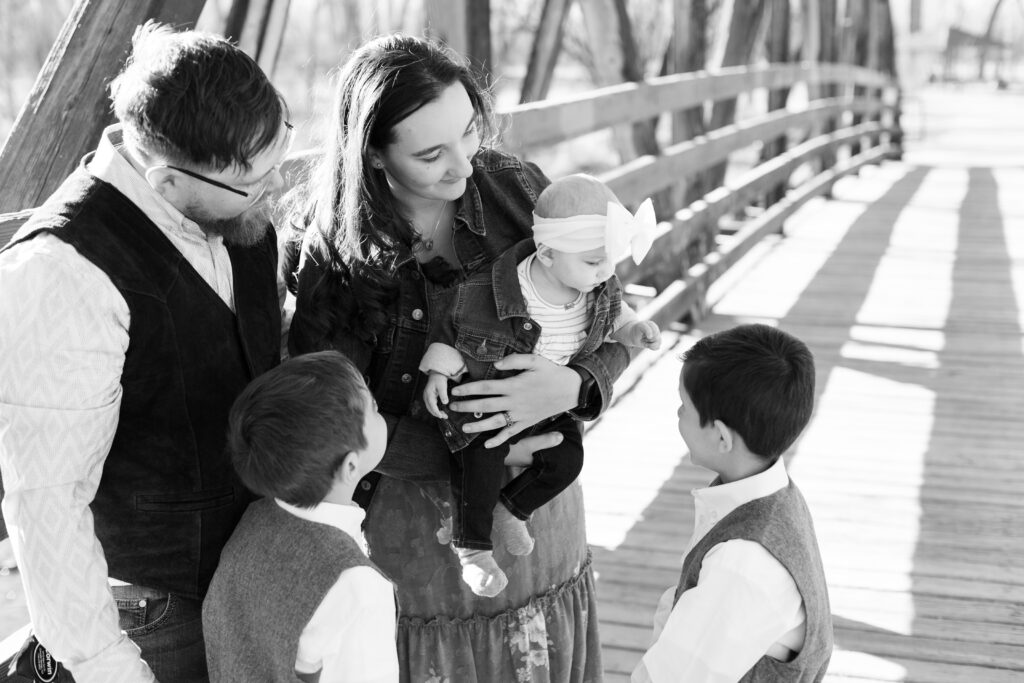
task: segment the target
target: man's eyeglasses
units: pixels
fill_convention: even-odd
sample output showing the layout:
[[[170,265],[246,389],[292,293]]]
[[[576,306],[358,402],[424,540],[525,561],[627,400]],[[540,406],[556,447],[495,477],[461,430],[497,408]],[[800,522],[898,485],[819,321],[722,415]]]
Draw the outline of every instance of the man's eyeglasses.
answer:
[[[244,186],[252,188],[249,192],[210,178],[196,172],[183,168],[167,164],[161,164],[149,168],[153,169],[164,168],[174,170],[218,188],[225,190],[246,198],[259,197],[265,189],[267,183],[280,168],[284,162],[284,158],[261,177]],[[285,157],[291,147],[294,127],[289,121],[283,121],[286,128]]]

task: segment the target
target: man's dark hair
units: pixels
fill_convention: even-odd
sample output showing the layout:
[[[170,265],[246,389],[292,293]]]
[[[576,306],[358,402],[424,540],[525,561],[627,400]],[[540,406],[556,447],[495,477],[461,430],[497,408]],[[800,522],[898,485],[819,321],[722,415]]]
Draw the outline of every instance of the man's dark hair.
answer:
[[[110,84],[113,112],[123,125],[126,138],[153,154],[158,154],[175,163],[190,163],[220,170],[235,165],[248,171],[252,159],[272,144],[287,116],[284,100],[254,60],[224,37],[193,31],[176,32],[166,25],[148,22],[135,30],[131,55],[123,70]]]
[[[806,344],[788,333],[763,324],[743,325],[702,338],[683,355],[683,385],[698,413],[702,427],[718,419],[740,435],[750,451],[773,462],[793,444],[810,419],[813,409],[815,385],[814,359]]]
[[[253,380],[236,399],[229,415],[228,446],[234,465],[243,483],[256,494],[277,498],[296,506],[311,507],[321,502],[330,490],[333,477],[349,452],[364,449],[367,443],[363,432],[367,390],[362,376],[348,358],[336,351],[322,351],[293,358]]]

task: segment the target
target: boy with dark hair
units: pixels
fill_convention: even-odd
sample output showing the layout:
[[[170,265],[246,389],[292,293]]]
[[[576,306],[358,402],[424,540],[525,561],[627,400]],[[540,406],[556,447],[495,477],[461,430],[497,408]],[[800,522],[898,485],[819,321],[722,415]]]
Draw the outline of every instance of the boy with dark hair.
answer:
[[[764,325],[744,325],[700,339],[684,356],[679,388],[678,428],[694,463],[719,474],[707,488],[695,490],[695,526],[678,585],[665,593],[655,616],[654,642],[632,675],[632,683],[769,681],[808,682],[824,678],[833,647],[831,615],[825,578],[810,514],[800,492],[789,477],[781,457],[807,425],[813,409],[815,372],[812,354],[804,343],[783,331]]]
[[[360,374],[346,357],[333,350],[295,357],[253,381],[236,400],[229,418],[228,447],[235,467],[246,487],[266,497],[251,504],[225,547],[202,608],[210,681],[288,681],[298,679],[325,682],[386,683],[399,680],[395,640],[396,610],[392,586],[367,559],[359,530],[365,513],[351,501],[358,481],[380,463],[386,443],[386,426]]]
[[[118,123],[105,129],[97,146],[0,251],[0,403],[6,428],[0,431],[0,465],[6,490],[2,502],[36,637],[82,683],[203,681],[207,674],[201,622],[201,602],[223,546],[252,497],[235,476],[224,450],[228,410],[247,382],[279,363],[281,332],[276,236],[268,218],[269,194],[283,185],[279,170],[292,138],[283,99],[251,57],[223,37],[148,23],[135,32],[130,59],[111,85],[111,100]]]

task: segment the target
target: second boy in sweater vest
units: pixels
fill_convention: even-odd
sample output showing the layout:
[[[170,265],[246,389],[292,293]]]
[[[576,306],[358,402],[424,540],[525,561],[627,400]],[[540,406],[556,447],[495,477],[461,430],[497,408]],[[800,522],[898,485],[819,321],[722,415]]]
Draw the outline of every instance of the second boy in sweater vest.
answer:
[[[720,475],[706,488],[695,490],[695,527],[678,586],[667,590],[655,616],[655,641],[632,676],[633,683],[769,681],[810,682],[823,679],[833,648],[831,615],[824,574],[810,514],[798,489],[789,478],[781,455],[793,444],[810,419],[813,407],[815,370],[812,356],[805,344],[785,332],[763,325],[744,325],[700,339],[685,355],[679,386],[680,402],[678,427],[694,463]]]
[[[293,358],[249,384],[234,404],[229,420],[228,445],[241,480],[264,499],[251,504],[223,551],[202,610],[211,683],[234,681],[296,681],[384,683],[399,681],[395,640],[396,608],[392,587],[365,555],[360,528],[365,513],[351,501],[358,481],[380,463],[386,442],[386,425],[360,374],[346,357],[332,350]]]

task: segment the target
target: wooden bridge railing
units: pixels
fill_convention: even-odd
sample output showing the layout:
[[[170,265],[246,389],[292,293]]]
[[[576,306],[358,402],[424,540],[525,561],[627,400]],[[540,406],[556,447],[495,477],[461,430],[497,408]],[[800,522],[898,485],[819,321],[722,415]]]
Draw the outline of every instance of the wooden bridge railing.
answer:
[[[702,313],[708,286],[766,235],[779,230],[786,217],[810,198],[828,192],[835,179],[900,152],[896,86],[886,75],[859,67],[842,64],[787,64],[756,67],[733,67],[712,75],[704,72],[680,74],[599,89],[568,99],[519,105],[501,113],[509,118],[502,147],[529,156],[529,151],[614,126],[651,120],[663,114],[685,110],[761,88],[773,90],[799,85],[835,84],[852,95],[811,100],[802,111],[778,110],[734,123],[664,149],[660,155],[640,156],[600,175],[626,204],[635,205],[645,197],[689,181],[728,160],[730,154],[759,142],[766,143],[797,130],[805,141],[718,186],[688,206],[673,207],[672,215],[660,224],[658,237],[648,258],[639,268],[626,258],[617,268],[623,283],[652,286],[658,295],[641,313],[664,326],[690,313]],[[805,163],[842,159],[791,190],[729,238],[720,239],[718,220],[745,207],[788,180],[794,170]],[[5,244],[31,211],[0,215],[0,245]],[[841,147],[860,150],[844,157],[835,153]],[[853,98],[853,87],[866,94]]]
[[[651,285],[658,294],[640,313],[663,326],[704,310],[707,287],[766,235],[780,230],[784,220],[809,199],[829,192],[835,180],[866,165],[899,154],[898,86],[885,74],[850,65],[809,63],[727,68],[712,75],[704,72],[680,74],[599,89],[570,99],[523,104],[503,112],[510,118],[503,147],[521,153],[614,126],[650,120],[662,114],[685,110],[761,88],[776,90],[803,83],[809,86],[833,84],[851,95],[810,100],[802,111],[779,110],[719,128],[664,149],[660,155],[640,156],[600,175],[626,205],[634,205],[646,197],[689,181],[728,160],[730,154],[760,141],[765,144],[798,129],[805,141],[711,190],[696,202],[676,208],[672,216],[661,223],[655,245],[646,261],[638,267],[628,257],[619,263],[617,271],[624,284]],[[734,235],[720,239],[718,219],[745,207],[788,180],[793,171],[804,163],[838,159],[748,221]],[[840,147],[855,151],[845,156],[835,154]],[[854,87],[861,96],[853,98]]]

